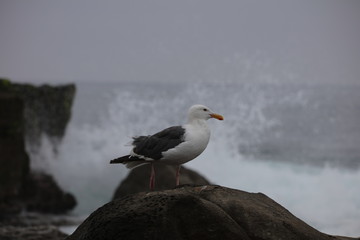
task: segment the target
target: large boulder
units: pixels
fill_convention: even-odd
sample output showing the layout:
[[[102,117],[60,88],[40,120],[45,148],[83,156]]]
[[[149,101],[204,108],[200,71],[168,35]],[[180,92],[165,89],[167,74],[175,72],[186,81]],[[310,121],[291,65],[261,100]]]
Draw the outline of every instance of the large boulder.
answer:
[[[344,238],[324,234],[311,227],[293,215],[280,205],[262,193],[250,193],[218,186],[206,185],[204,186],[184,186],[177,189],[153,192],[144,192],[124,197],[113,201],[96,210],[79,226],[73,234],[65,239],[70,240],[75,240],[152,239],[173,239],[177,240],[188,239],[225,239],[248,240],[269,240],[288,239],[305,240],[332,240]]]
[[[3,240],[63,240],[67,235],[58,230],[58,228],[54,226],[45,225],[29,226],[1,226],[0,224],[0,239]]]
[[[145,191],[149,190],[150,165],[144,165],[131,170],[127,177],[123,180],[117,188],[114,194],[113,199],[121,198],[127,195]],[[173,166],[165,165],[156,165],[155,168],[156,175],[155,184],[155,190],[165,190],[174,188],[176,181],[175,179],[177,167]],[[210,183],[205,177],[196,172],[185,167],[182,167],[180,173],[180,183],[185,184],[206,185]]]
[[[62,191],[51,177],[45,174],[31,173],[30,168],[30,159],[26,149],[30,149],[40,143],[42,133],[59,140],[64,135],[66,127],[71,115],[71,107],[75,92],[75,86],[72,84],[52,87],[47,85],[37,87],[27,84],[20,84],[12,83],[6,79],[0,79],[0,220],[13,214],[20,213],[24,207],[28,210],[56,213],[61,213],[70,210],[75,206],[76,202],[73,196]]]
[[[75,207],[77,203],[75,197],[70,193],[64,192],[58,185],[54,180],[53,177],[47,174],[38,172],[32,172],[27,176],[23,187],[22,196],[22,200],[24,201],[25,209],[32,212],[51,213],[55,214],[64,213],[71,210]]]
[[[25,84],[13,83],[6,79],[0,79],[0,92],[3,92],[16,95],[24,101],[24,111],[26,139],[28,146],[31,150],[36,152],[40,144],[41,136],[42,134],[46,134],[54,142],[61,140],[65,133],[66,127],[71,117],[71,109],[75,96],[76,88],[74,84],[69,84],[54,86],[46,85],[36,86],[29,84]]]
[[[25,150],[24,129],[24,122],[23,115],[24,105],[22,99],[13,94],[5,93],[0,91],[0,215],[3,214],[17,213],[21,211],[21,205],[18,198],[25,178],[29,171],[29,157]]]

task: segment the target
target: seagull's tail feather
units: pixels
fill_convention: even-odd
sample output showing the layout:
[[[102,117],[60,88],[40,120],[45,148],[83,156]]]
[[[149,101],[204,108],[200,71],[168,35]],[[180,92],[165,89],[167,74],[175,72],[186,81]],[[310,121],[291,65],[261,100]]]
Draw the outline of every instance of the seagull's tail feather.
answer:
[[[148,164],[149,162],[141,158],[135,156],[127,155],[125,156],[124,156],[114,159],[110,161],[110,164],[114,164],[121,163],[126,165],[126,167],[131,169],[137,167],[142,166],[140,165]]]
[[[132,169],[146,164],[150,164],[148,163],[150,162],[142,160],[140,161],[133,161],[126,163],[126,167],[130,169]]]
[[[125,163],[130,161],[132,160],[129,160],[133,158],[132,156],[128,155],[127,155],[125,156],[124,156],[114,159],[110,161],[110,164],[114,164],[121,163],[125,164]],[[134,159],[135,158],[136,158],[135,156]]]

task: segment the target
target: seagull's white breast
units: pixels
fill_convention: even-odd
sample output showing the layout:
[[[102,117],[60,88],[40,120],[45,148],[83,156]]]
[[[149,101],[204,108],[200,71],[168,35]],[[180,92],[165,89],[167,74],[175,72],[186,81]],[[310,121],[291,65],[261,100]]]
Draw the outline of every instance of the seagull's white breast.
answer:
[[[198,120],[200,121],[193,122],[189,124],[184,125],[185,131],[184,142],[183,142],[174,148],[162,153],[164,157],[159,161],[166,161],[166,164],[173,164],[177,165],[185,163],[192,160],[201,154],[206,148],[209,141],[210,135],[210,130],[207,125],[205,120]]]

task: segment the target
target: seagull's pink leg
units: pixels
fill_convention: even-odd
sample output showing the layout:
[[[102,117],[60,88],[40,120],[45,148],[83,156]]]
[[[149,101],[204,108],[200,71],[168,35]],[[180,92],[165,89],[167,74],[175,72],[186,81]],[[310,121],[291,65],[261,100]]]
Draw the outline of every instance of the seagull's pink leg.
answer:
[[[181,166],[180,164],[177,169],[176,176],[176,185],[177,187],[180,183],[180,178],[179,180],[180,176],[180,172]]]
[[[151,171],[150,178],[150,182],[149,186],[151,191],[153,191],[155,186],[155,174],[154,163],[151,163]]]

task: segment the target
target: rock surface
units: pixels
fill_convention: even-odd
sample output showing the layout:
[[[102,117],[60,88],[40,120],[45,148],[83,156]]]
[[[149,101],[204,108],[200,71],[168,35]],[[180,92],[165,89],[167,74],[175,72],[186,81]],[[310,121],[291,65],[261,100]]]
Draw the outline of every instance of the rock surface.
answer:
[[[0,220],[9,215],[20,213],[23,208],[44,212],[58,213],[68,211],[74,207],[74,199],[72,195],[62,192],[53,179],[49,175],[30,173],[30,160],[25,147],[25,142],[30,145],[35,142],[40,140],[40,135],[42,132],[56,138],[61,138],[65,131],[66,125],[70,119],[71,107],[75,92],[75,85],[57,86],[53,87],[46,85],[38,87],[27,84],[16,84],[4,79],[0,79]]]
[[[74,226],[78,226],[84,219],[80,216],[70,215],[58,215],[24,212],[20,215],[12,215],[11,218],[1,219],[0,217],[0,240],[59,240],[63,240],[68,234]]]
[[[19,204],[18,198],[25,178],[29,171],[29,158],[25,150],[24,129],[24,124],[23,115],[24,105],[22,99],[15,95],[14,94],[4,93],[0,91],[0,214],[6,214],[17,213],[21,211],[21,204]]]
[[[57,227],[53,226],[43,225],[40,225],[36,226],[0,226],[0,239],[3,240],[63,240],[67,235],[59,231]]]
[[[55,141],[59,141],[64,136],[66,128],[71,116],[71,109],[75,96],[76,88],[74,84],[70,84],[55,86],[46,85],[36,86],[29,84],[23,84],[13,83],[6,79],[0,79],[0,92],[4,92],[16,95],[22,99],[24,103],[24,116],[26,120],[25,122],[26,140],[32,151],[36,151],[40,143],[41,135],[43,133],[50,137],[50,140]]]
[[[63,191],[54,180],[50,175],[42,173],[32,173],[27,176],[24,186],[23,194],[22,198],[24,202],[25,208],[27,211],[45,213],[50,213],[55,214],[64,213],[74,208],[77,203],[75,197],[71,194]]]
[[[141,192],[149,190],[150,165],[144,165],[134,169],[130,171],[129,175],[123,180],[117,188],[112,199],[116,199],[127,195]],[[164,165],[156,165],[155,168],[156,175],[155,186],[155,190],[164,190],[171,189],[175,187],[175,183],[176,167],[172,166]],[[185,167],[182,167],[180,173],[180,183],[185,184],[206,185],[211,183],[207,179],[198,173]],[[117,167],[116,165],[111,167]]]
[[[25,108],[25,116],[33,118],[34,119],[27,119],[27,128],[31,131],[37,132],[39,134],[43,132],[50,136],[59,137],[63,137],[64,135],[67,124],[71,116],[71,109],[75,96],[76,88],[74,84],[68,84],[55,86],[51,86],[46,84],[40,86],[36,86],[29,84],[25,84],[13,83],[5,79],[0,79],[0,91],[15,94],[24,100]]]
[[[274,201],[261,193],[250,193],[218,186],[207,185],[203,186],[183,186],[176,189],[157,192],[143,192],[112,201],[93,212],[77,229],[73,234],[65,239],[73,240],[148,239],[225,239],[248,240],[276,240],[281,239],[288,240],[292,239],[301,240],[332,240],[345,238],[327,235],[320,232],[306,224]]]

